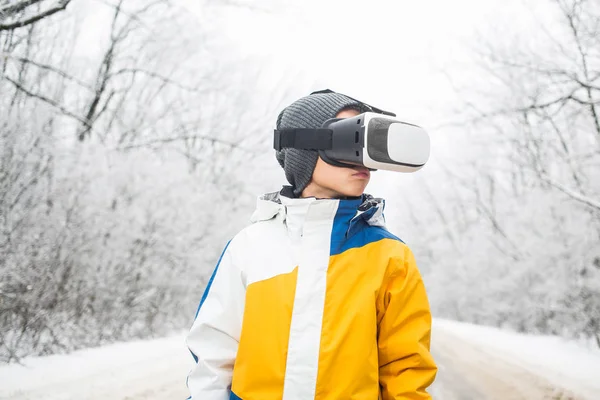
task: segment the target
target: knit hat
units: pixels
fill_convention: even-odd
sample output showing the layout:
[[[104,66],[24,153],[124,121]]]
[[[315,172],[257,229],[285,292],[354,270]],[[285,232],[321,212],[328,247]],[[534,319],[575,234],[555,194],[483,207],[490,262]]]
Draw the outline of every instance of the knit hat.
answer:
[[[281,111],[277,119],[276,129],[308,128],[313,129],[320,128],[327,119],[335,118],[340,111],[347,109],[354,109],[361,113],[368,110],[368,106],[358,101],[341,94],[333,92],[317,92],[296,101]],[[299,196],[311,180],[318,158],[318,152],[314,150],[309,150],[289,148],[285,148],[276,152],[276,158],[284,170],[286,178],[291,185],[295,196]]]

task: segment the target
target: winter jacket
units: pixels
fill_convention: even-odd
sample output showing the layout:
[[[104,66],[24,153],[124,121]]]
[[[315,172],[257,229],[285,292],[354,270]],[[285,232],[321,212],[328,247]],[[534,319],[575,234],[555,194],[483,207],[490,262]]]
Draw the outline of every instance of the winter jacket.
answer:
[[[274,193],[260,198],[250,226],[243,230],[231,240],[225,249],[202,297],[195,320],[187,338],[187,344],[197,363],[188,376],[188,386],[193,400],[264,400],[431,399],[425,388],[433,382],[437,369],[429,350],[431,318],[426,292],[412,253],[404,243],[385,229],[383,222],[383,201],[366,195],[359,199],[341,200],[293,199]]]

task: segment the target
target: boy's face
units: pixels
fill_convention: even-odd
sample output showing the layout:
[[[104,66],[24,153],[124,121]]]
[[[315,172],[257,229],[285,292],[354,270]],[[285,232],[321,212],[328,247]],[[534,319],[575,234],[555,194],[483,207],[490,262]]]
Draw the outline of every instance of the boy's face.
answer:
[[[370,179],[370,172],[366,167],[360,166],[351,168],[339,167],[328,164],[319,157],[311,181],[303,191],[301,197],[331,198],[348,197],[358,197],[362,195]],[[361,114],[355,110],[344,110],[337,114],[336,118],[348,118]]]

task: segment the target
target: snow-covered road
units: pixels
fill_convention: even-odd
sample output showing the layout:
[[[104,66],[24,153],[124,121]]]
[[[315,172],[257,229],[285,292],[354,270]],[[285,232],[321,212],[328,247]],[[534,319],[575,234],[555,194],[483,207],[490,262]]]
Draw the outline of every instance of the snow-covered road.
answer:
[[[557,385],[553,385],[547,379],[529,371],[520,365],[518,361],[512,361],[492,349],[461,340],[458,336],[446,331],[437,335],[433,351],[439,370],[438,376],[431,391],[434,399],[449,400],[463,400],[496,399],[500,400],[515,399],[579,399],[571,393]]]
[[[600,352],[556,338],[519,335],[488,328],[446,321],[435,321],[432,349],[439,366],[438,377],[431,391],[435,400],[527,399],[600,400]],[[186,399],[188,394],[185,385],[185,377],[191,364],[191,359],[184,346],[183,335],[158,340],[123,343],[62,355],[25,359],[23,365],[0,366],[0,399],[23,400],[68,400],[72,399],[99,400]]]
[[[438,376],[431,391],[435,399],[444,400],[468,400],[472,399],[509,400],[536,400],[540,399],[565,400],[600,400],[600,350],[591,344],[587,346],[555,337],[518,334],[497,329],[437,319],[434,323],[432,343],[432,350],[439,368]]]

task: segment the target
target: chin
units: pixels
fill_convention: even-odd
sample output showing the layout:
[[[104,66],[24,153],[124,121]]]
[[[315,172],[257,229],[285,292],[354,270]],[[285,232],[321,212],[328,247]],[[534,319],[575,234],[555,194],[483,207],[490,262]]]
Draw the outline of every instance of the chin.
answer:
[[[366,185],[362,185],[359,187],[346,187],[339,191],[342,196],[349,197],[359,197],[363,195],[366,188]]]

